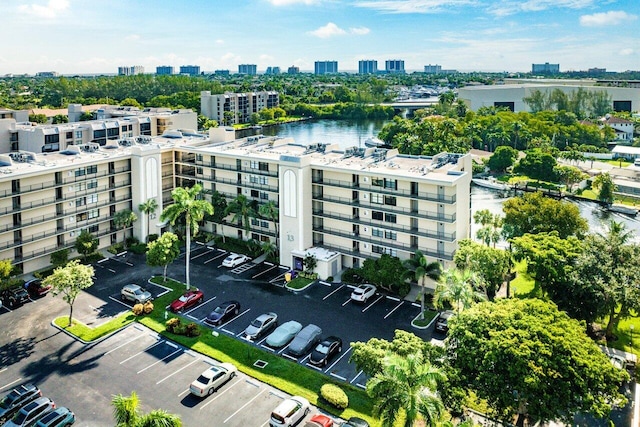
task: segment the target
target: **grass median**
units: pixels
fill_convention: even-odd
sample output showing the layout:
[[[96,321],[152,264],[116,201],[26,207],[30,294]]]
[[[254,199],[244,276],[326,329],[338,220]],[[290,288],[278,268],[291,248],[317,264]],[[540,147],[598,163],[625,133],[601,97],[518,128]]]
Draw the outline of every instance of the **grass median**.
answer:
[[[86,342],[94,341],[122,328],[135,321],[136,317],[130,311],[123,314],[94,328],[87,325],[73,318],[70,326],[69,323],[69,316],[65,315],[54,319],[54,324],[64,330]]]

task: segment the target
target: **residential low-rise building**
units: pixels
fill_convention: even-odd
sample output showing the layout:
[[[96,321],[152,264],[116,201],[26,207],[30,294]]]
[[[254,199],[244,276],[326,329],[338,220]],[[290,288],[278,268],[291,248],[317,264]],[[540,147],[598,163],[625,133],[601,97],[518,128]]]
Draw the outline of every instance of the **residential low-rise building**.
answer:
[[[614,131],[616,135],[616,142],[621,143],[625,143],[630,144],[633,142],[634,128],[634,123],[628,120],[627,120],[609,115],[607,115],[599,121],[601,127],[607,126],[611,127]]]
[[[252,114],[257,113],[266,108],[274,108],[279,106],[279,92],[271,91],[240,93],[235,93],[213,94],[209,91],[203,91],[201,94],[201,114],[211,119],[217,120],[220,124],[229,125],[249,122]]]

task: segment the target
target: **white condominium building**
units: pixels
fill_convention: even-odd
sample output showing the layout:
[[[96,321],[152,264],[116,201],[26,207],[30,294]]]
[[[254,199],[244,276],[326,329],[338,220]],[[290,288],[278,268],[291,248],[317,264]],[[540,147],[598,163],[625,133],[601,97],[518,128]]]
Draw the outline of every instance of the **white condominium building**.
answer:
[[[222,125],[231,125],[241,123],[248,123],[252,114],[257,113],[266,108],[274,108],[279,106],[279,92],[271,91],[240,93],[235,93],[213,94],[209,91],[201,91],[201,114],[211,119],[217,120]]]

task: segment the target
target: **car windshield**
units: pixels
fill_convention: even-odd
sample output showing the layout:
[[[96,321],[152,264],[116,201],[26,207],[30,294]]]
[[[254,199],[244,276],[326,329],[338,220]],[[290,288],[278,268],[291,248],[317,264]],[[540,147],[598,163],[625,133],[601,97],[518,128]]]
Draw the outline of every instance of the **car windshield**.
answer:
[[[207,384],[209,381],[209,379],[203,375],[200,375],[196,381],[203,384]]]
[[[137,289],[135,292],[136,295],[141,295],[145,292],[141,289]]]
[[[18,425],[22,425],[27,417],[28,414],[25,412],[21,412],[23,411],[19,412],[13,420],[14,424]]]
[[[258,328],[260,328],[264,322],[259,319],[255,319],[251,322],[251,326]]]
[[[315,350],[320,353],[325,354],[329,351],[329,347],[323,343],[322,343],[318,345]]]
[[[357,289],[354,289],[353,293],[357,295],[360,295],[364,293],[364,289],[360,288],[355,288]]]
[[[182,295],[179,299],[180,302],[187,302],[189,298],[188,296],[184,295]]]
[[[219,306],[214,309],[214,313],[220,314],[224,314],[225,310],[223,307]]]

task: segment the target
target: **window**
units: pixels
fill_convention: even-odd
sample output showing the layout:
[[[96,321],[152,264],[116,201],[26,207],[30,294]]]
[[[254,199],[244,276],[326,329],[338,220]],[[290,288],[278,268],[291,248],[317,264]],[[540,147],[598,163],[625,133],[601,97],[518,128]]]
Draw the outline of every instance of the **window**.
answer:
[[[383,237],[384,235],[384,234],[383,230],[375,228],[373,228],[372,231],[372,236],[375,237]]]
[[[259,166],[259,162],[257,161],[250,161],[250,168],[253,169],[258,169]]]
[[[86,172],[85,168],[80,168],[75,171],[75,175],[76,177],[83,176],[87,173]]]
[[[392,196],[384,196],[384,204],[387,205],[396,206],[396,197]]]
[[[73,132],[69,131],[71,132],[66,132],[66,139],[72,139],[73,137]]]
[[[252,218],[251,221],[251,225],[254,226],[258,226],[259,222],[260,221],[254,218]]]
[[[259,191],[255,190],[251,190],[251,197],[255,197],[255,198],[259,197]]]
[[[196,154],[196,161],[201,161],[199,162],[203,161],[203,155],[201,154]]]
[[[264,176],[260,176],[259,179],[259,183],[262,185],[268,185],[268,178]]]
[[[377,220],[383,220],[383,213],[379,211],[372,211],[372,219]]]
[[[372,251],[373,253],[382,254],[387,254],[391,256],[397,256],[397,250],[391,248],[387,248],[380,246],[376,245],[372,245]]]
[[[75,131],[75,138],[78,139],[82,139],[83,135],[82,136],[82,132],[81,130],[79,131]]]
[[[59,134],[52,134],[50,135],[45,135],[44,142],[46,144],[50,144],[59,143]]]
[[[92,194],[87,196],[87,203],[97,203],[98,199],[98,195],[96,194]]]
[[[78,207],[86,205],[86,197],[83,197],[76,199],[76,207]]]
[[[370,193],[370,198],[372,203],[379,204],[383,204],[384,202],[384,196],[380,194],[374,193]]]
[[[394,223],[396,223],[397,219],[397,216],[394,214],[385,214],[385,222]]]
[[[93,174],[97,173],[97,165],[91,165],[93,166],[88,166],[86,169],[86,173],[89,174]]]
[[[87,214],[85,211],[84,213],[78,214],[76,216],[76,222],[79,222],[87,220]]]
[[[263,200],[268,200],[269,198],[269,196],[267,192],[260,192],[260,199]]]
[[[127,126],[125,125],[124,124],[121,128],[122,132],[126,132],[127,130]]]
[[[196,174],[201,175],[203,174],[203,168],[201,167],[197,167],[196,170]]]
[[[90,233],[97,233],[99,230],[99,225],[95,224],[85,229]]]
[[[269,225],[268,221],[261,221],[260,227],[261,226],[263,228],[268,228],[269,226]]]
[[[397,190],[397,180],[384,179],[384,187],[387,188]]]
[[[249,178],[250,183],[255,184],[259,183],[258,182],[258,177],[256,176],[251,175]]]
[[[99,217],[99,209],[93,209],[88,212],[88,219],[94,219]]]
[[[98,181],[94,179],[95,180],[89,180],[91,181],[87,182],[87,189],[94,189],[98,187]]]
[[[382,187],[383,185],[383,180],[380,178],[372,178],[372,184],[373,186]]]
[[[259,162],[259,170],[263,171],[267,171],[269,170],[269,166],[268,163],[264,162]]]
[[[384,237],[387,239],[392,240],[397,240],[397,233],[392,231],[385,231],[384,233]]]
[[[76,191],[81,191],[85,189],[85,183],[83,182],[78,182],[80,183],[76,183],[74,189]]]

